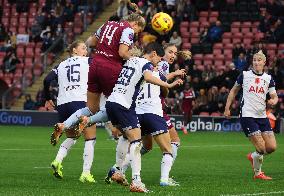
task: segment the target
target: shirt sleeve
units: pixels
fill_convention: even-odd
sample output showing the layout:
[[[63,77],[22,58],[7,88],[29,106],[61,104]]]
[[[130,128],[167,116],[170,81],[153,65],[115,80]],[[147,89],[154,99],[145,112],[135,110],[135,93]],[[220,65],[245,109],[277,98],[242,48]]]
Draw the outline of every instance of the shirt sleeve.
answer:
[[[153,69],[153,64],[150,62],[149,62],[145,64],[142,69],[142,72],[144,75],[145,71],[152,71]]]
[[[275,84],[275,83],[272,77],[271,77],[268,89],[269,93],[269,94],[273,94],[276,93]]]
[[[100,26],[98,30],[96,31],[94,35],[95,35],[97,39],[99,39],[101,34],[101,31],[103,26],[104,25]]]
[[[121,38],[119,43],[121,44],[125,44],[125,45],[129,46],[133,44],[134,36],[134,30],[128,27],[129,28],[125,28],[122,33]]]
[[[241,73],[237,78],[236,83],[235,81],[235,85],[240,86],[243,84],[243,73]]]
[[[159,71],[159,75],[161,80],[165,82],[167,82],[166,76],[162,73]]]

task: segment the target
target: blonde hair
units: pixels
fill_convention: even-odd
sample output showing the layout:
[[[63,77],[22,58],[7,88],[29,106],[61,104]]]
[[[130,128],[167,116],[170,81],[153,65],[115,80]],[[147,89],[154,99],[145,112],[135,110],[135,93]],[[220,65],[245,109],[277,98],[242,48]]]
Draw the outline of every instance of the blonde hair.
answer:
[[[261,49],[260,51],[254,54],[254,56],[259,56],[262,60],[266,61],[266,57],[262,51]]]
[[[130,22],[137,22],[137,25],[142,28],[144,29],[146,25],[145,19],[140,15],[136,13],[131,13],[133,14],[128,15],[123,18],[123,20]]]
[[[141,57],[143,54],[143,50],[140,48],[136,46],[135,46],[133,47],[129,50],[129,51],[131,55],[131,56],[136,57]]]

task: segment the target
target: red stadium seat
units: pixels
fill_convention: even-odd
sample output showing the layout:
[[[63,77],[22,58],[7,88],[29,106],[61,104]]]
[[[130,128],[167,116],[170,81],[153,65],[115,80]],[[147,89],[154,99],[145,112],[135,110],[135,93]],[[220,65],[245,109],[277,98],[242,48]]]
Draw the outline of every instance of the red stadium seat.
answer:
[[[241,27],[241,32],[244,34],[251,32],[251,29],[247,27]]]
[[[182,43],[188,43],[189,42],[189,38],[185,37],[182,38]]]
[[[191,37],[191,41],[189,41],[193,44],[195,44],[199,43],[199,37]]]
[[[222,49],[223,48],[223,44],[221,43],[217,43],[216,44],[215,43],[213,47],[214,51],[216,49]]]
[[[224,65],[224,61],[222,60],[215,60],[214,63],[215,66],[223,66]]]
[[[218,112],[214,112],[209,115],[211,116],[216,116],[214,117],[221,116],[222,116],[222,114]]]
[[[205,65],[212,65],[213,64],[212,60],[204,60],[203,63]]]
[[[236,21],[237,22],[232,22],[231,27],[234,28],[239,28],[241,25],[241,23]]]
[[[212,54],[208,54],[204,55],[203,59],[206,60],[213,60],[214,59],[214,55]]]
[[[216,17],[210,17],[209,19],[209,23],[214,23],[219,19]]]
[[[243,38],[243,34],[241,33],[234,33],[232,37],[233,39],[233,40],[237,38],[241,38],[239,39]]]
[[[185,21],[182,21],[180,24],[181,29],[183,26],[183,28],[187,28],[187,30],[189,26],[189,22]]]
[[[229,38],[224,38],[223,37],[222,42],[224,45],[227,44],[231,43],[231,39]]]
[[[203,65],[199,64],[198,66],[197,64],[197,69],[201,71],[204,71],[205,67]]]
[[[279,44],[278,49],[280,50],[284,50],[284,44]]]
[[[187,49],[191,49],[191,43],[183,43],[182,45],[182,49],[189,50]]]
[[[199,19],[200,25],[200,27],[203,23],[208,22],[208,17],[200,17]]]
[[[215,55],[214,59],[217,60],[224,60],[225,58],[225,56],[221,53],[219,54],[215,54]]]
[[[275,44],[267,44],[266,47],[267,50],[277,50],[277,45]]]
[[[216,19],[219,15],[219,12],[215,11],[211,11],[213,12],[210,12],[209,16],[212,17],[216,17]]]
[[[206,11],[202,11],[199,13],[199,17],[208,17],[209,15],[210,14]]]
[[[198,28],[199,26],[199,22],[197,21],[192,21],[194,22],[190,22],[189,27],[190,25],[190,28],[194,27]]]
[[[213,54],[216,55],[222,54],[222,49],[220,49],[216,48],[218,49],[213,49]]]
[[[231,30],[232,33],[239,33],[240,31],[239,27],[232,27]]]
[[[25,27],[21,27],[21,25],[18,29],[18,34],[27,34],[26,28]]]
[[[181,32],[181,37],[184,38],[190,38],[190,33],[188,32]]]
[[[34,48],[32,47],[27,47],[26,50],[26,57],[31,58],[33,58],[35,54],[34,52]]]
[[[232,38],[232,33],[230,32],[226,32],[224,33],[223,33],[222,37],[225,38]]]
[[[199,115],[204,116],[209,116],[209,113],[207,112],[200,112]]]
[[[203,28],[203,30],[206,26],[207,28],[211,25],[210,24],[207,20],[206,18],[206,21],[201,22],[200,24],[200,28]]]
[[[189,32],[194,33],[198,32],[198,27],[190,27]]]
[[[233,38],[232,40],[233,44],[241,43],[242,42],[242,38]]]
[[[247,22],[243,22],[241,25],[241,27],[251,28],[252,27],[252,23],[249,21],[245,21]]]
[[[25,52],[24,47],[20,47],[18,46],[16,50],[16,54],[18,58],[23,58],[25,54]]]
[[[193,62],[197,65],[201,65],[202,64],[202,60],[196,60]]]
[[[193,57],[194,60],[202,60],[203,58],[203,54],[195,54]]]
[[[234,47],[235,46],[231,43],[226,44],[224,45],[224,49],[233,49]]]

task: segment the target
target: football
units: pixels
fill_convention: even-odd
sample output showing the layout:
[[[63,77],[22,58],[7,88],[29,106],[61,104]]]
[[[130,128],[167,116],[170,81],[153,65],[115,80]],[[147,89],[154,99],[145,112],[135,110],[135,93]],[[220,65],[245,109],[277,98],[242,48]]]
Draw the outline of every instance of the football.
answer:
[[[172,29],[173,25],[173,20],[171,16],[166,13],[160,12],[158,13],[156,13],[153,17],[151,23],[153,29],[160,34],[165,34],[169,32]]]

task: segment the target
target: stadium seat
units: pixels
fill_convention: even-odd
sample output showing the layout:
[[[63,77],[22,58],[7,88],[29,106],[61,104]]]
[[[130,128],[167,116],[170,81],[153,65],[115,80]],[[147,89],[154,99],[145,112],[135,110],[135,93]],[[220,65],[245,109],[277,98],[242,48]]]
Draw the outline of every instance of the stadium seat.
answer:
[[[214,51],[216,49],[223,49],[223,44],[221,43],[215,43],[213,46]]]
[[[202,60],[203,58],[203,54],[195,54],[193,57],[194,60]]]
[[[213,48],[213,53],[214,55],[218,55],[222,54],[222,49],[216,48],[214,50]]]
[[[223,37],[222,42],[224,45],[232,43],[231,42],[231,38],[224,38]]]
[[[199,64],[197,64],[197,69],[201,71],[204,71],[205,67],[203,65]]]
[[[190,27],[189,32],[192,33],[197,33],[198,31],[198,27]]]
[[[200,112],[199,115],[204,116],[209,116],[209,113],[207,112]]]
[[[209,15],[211,17],[218,17],[219,16],[219,12],[215,11],[211,11]]]
[[[182,49],[186,50],[191,49],[191,43],[183,43],[182,45]]]
[[[234,35],[234,33],[239,33],[240,31],[239,27],[233,27],[232,26],[231,31]]]
[[[190,22],[189,25],[190,28],[194,27],[198,28],[199,26],[199,22],[197,21],[192,21],[194,22]]]
[[[247,27],[241,27],[241,32],[244,34],[251,32],[251,29]]]
[[[221,113],[217,112],[213,112],[209,115],[212,116],[216,116],[214,117],[222,116]]]
[[[222,36],[224,38],[232,38],[232,33],[230,32],[224,32]]]
[[[266,44],[266,49],[269,50],[277,50],[277,45],[275,44]]]
[[[189,25],[189,22],[185,21],[183,21],[180,23],[180,27],[183,28],[184,28],[188,29]]]
[[[210,14],[206,11],[202,11],[199,13],[199,17],[208,17],[209,15]]]

